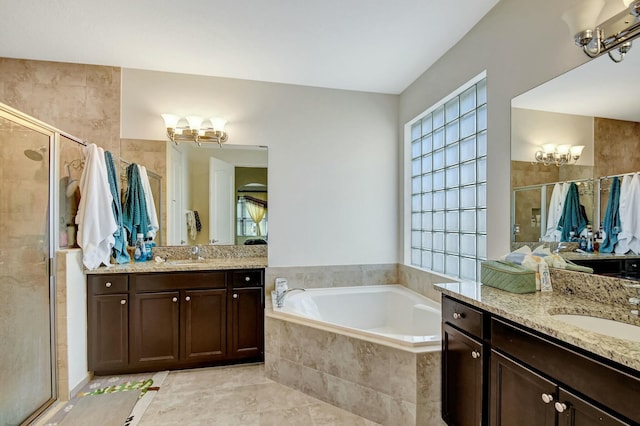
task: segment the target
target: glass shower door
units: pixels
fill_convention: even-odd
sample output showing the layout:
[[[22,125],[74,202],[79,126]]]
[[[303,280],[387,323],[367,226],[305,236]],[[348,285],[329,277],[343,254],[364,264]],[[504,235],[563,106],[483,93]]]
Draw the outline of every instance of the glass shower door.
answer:
[[[55,381],[52,322],[53,317],[52,282],[49,271],[50,246],[49,235],[50,213],[49,207],[50,191],[50,149],[53,139],[53,134],[32,124],[0,111],[0,342],[0,425],[18,425],[41,411],[55,399]]]

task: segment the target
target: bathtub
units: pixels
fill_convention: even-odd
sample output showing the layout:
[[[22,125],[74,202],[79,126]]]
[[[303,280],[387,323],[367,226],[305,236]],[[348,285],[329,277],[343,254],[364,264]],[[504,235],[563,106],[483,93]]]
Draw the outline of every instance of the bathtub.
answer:
[[[328,325],[335,328],[409,347],[439,346],[441,341],[441,316],[439,304],[400,285],[375,285],[371,286],[340,287],[308,289],[304,292],[292,292],[287,295],[282,309],[274,306],[273,311],[286,316],[297,317],[319,325]]]

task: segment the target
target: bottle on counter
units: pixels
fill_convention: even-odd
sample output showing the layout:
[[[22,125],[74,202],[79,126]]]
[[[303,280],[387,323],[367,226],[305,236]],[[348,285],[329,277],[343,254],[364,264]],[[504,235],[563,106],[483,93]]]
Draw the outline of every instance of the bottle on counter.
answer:
[[[142,233],[138,233],[135,245],[134,256],[134,261],[137,262],[147,261],[147,250],[146,245],[144,241],[144,237]]]
[[[147,238],[145,239],[145,243],[147,251],[147,260],[153,260],[153,249],[156,245],[155,241],[153,239],[154,237],[153,232],[149,231],[147,234]]]

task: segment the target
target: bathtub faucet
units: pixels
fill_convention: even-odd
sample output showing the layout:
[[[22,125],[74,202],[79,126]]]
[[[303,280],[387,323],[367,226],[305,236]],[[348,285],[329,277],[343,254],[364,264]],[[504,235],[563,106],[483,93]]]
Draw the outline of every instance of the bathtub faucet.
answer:
[[[290,288],[292,289],[288,289],[281,293],[276,295],[276,306],[281,309],[284,305],[284,301],[285,297],[289,292],[296,291],[307,291],[303,288]]]

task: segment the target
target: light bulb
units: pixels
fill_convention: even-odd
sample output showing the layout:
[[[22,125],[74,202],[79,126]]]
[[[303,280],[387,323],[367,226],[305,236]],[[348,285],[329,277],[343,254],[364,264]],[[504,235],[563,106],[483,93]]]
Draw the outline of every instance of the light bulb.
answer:
[[[161,114],[162,117],[165,123],[165,127],[168,128],[175,129],[180,118],[179,116],[172,114]]]

